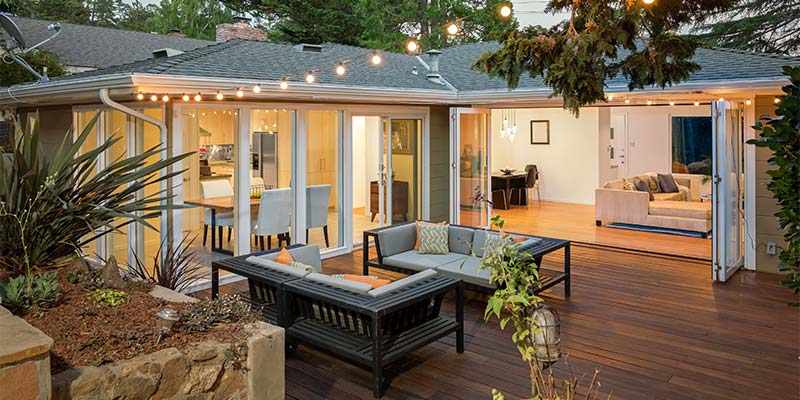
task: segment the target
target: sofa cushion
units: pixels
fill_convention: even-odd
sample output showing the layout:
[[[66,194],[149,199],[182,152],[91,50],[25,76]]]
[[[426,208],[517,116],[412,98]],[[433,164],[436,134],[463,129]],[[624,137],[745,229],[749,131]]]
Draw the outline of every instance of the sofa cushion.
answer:
[[[372,286],[368,284],[339,278],[335,278],[324,274],[316,273],[307,274],[304,279],[321,283],[331,286],[336,287],[360,294],[367,294],[372,288]]]
[[[383,263],[387,265],[414,271],[422,271],[435,268],[442,265],[465,258],[464,254],[455,253],[441,254],[421,254],[413,250],[408,251],[388,257],[383,258]]]
[[[317,272],[322,272],[322,264],[320,254],[320,248],[316,245],[306,245],[289,249],[287,250],[294,260],[301,263],[312,267]],[[278,252],[272,252],[270,253],[258,256],[252,256],[247,258],[246,261],[253,264],[274,268],[276,265],[286,267],[280,271],[283,271],[289,269],[288,265],[280,264],[274,261],[278,254]],[[263,263],[261,260],[271,261],[271,263]]]
[[[649,186],[652,193],[656,193],[660,192],[660,187],[658,177],[659,176],[655,173],[647,173],[643,176],[646,176],[648,180],[647,181]]]
[[[481,229],[475,229],[473,236],[472,249],[472,253],[477,257],[481,257],[483,256],[486,239],[489,232],[485,230]]]
[[[418,237],[420,245],[418,251],[421,254],[449,254],[448,225],[436,225],[426,224],[417,226]]]
[[[653,192],[652,192],[648,183],[650,179],[646,177],[644,178],[636,177],[638,178],[634,178],[634,184],[638,191],[644,192],[648,193],[650,201],[654,201],[655,197]]]
[[[408,223],[395,226],[391,226],[378,231],[378,239],[380,243],[380,250],[383,257],[391,256],[397,254],[413,249],[416,242],[416,224],[412,223]]]
[[[683,190],[675,193],[653,193],[653,200],[658,201],[686,201],[686,194]]]
[[[310,272],[306,270],[279,263],[263,256],[250,256],[245,261],[263,268],[299,277],[306,277]]]
[[[497,233],[488,232],[485,243],[484,248],[482,259],[485,259],[493,255],[500,255],[501,249],[504,245],[509,245],[514,244],[510,236],[502,236]]]
[[[429,279],[437,275],[436,271],[431,269],[417,273],[393,282],[389,284],[370,290],[367,294],[373,297],[379,297],[396,291],[421,281]]]
[[[425,221],[416,221],[416,239],[415,243],[414,250],[419,250],[420,241],[419,228],[422,225],[446,225],[447,223],[448,222],[444,221],[437,223],[432,223]]]
[[[449,246],[449,251],[455,253],[467,255],[472,251],[472,246],[475,230],[471,228],[456,226],[449,226],[448,236]]]
[[[480,269],[481,259],[474,257],[466,257],[466,258],[446,264],[435,269],[443,275],[463,280],[465,282],[495,289],[496,285],[489,283],[489,278],[491,273],[490,269]]]
[[[603,186],[604,189],[608,189],[623,190],[624,187],[625,179],[617,179],[615,180],[607,181]]]
[[[650,203],[649,214],[653,215],[674,217],[694,219],[712,219],[712,213],[711,202],[703,202],[671,201],[658,201]]]
[[[658,174],[658,179],[659,185],[661,190],[660,191],[664,193],[676,193],[680,191],[674,177],[670,174]]]

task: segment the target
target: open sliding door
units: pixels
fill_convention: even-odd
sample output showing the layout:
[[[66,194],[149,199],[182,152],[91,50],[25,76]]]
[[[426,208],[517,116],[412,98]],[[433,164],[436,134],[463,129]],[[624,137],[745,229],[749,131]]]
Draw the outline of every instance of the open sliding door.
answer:
[[[726,281],[743,265],[742,226],[742,155],[741,150],[743,129],[740,110],[735,108],[730,102],[718,101],[712,104],[713,126],[713,183],[712,187],[713,205],[712,276],[713,281]]]
[[[490,225],[491,213],[490,134],[490,110],[486,109],[462,108],[451,108],[450,114],[451,118],[451,149],[450,153],[451,171],[451,196],[450,219],[452,223],[478,227],[486,227]]]

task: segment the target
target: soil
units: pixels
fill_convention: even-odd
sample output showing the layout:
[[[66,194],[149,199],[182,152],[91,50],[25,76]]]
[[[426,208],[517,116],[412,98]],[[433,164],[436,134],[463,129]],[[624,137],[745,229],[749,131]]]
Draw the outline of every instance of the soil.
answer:
[[[171,303],[150,296],[148,287],[140,285],[127,291],[129,297],[126,303],[113,307],[97,303],[88,296],[91,290],[81,285],[69,282],[66,278],[69,268],[64,268],[59,273],[58,289],[63,294],[56,303],[46,310],[33,310],[22,316],[28,322],[52,338],[54,342],[51,352],[51,373],[56,374],[72,367],[88,365],[97,366],[172,347],[184,350],[192,344],[209,340],[228,342],[245,339],[244,323],[218,325],[205,332],[174,332],[164,338],[157,344],[157,312],[164,308],[170,308],[179,311],[188,307],[188,303]]]

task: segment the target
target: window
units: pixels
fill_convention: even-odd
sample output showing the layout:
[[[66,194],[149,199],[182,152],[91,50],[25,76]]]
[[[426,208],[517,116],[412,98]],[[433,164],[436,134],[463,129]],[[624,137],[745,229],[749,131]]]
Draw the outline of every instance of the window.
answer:
[[[712,149],[712,118],[704,116],[694,116],[690,117],[672,117],[672,172],[709,175],[711,171]]]

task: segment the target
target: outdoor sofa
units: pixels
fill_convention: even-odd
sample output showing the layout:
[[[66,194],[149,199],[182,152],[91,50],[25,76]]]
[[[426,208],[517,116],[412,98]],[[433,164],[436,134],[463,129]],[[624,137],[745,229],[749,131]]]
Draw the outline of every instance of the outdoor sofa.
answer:
[[[421,254],[414,249],[416,243],[417,231],[416,222],[412,221],[381,228],[365,231],[363,239],[363,273],[368,276],[370,267],[379,268],[409,274],[414,274],[426,271],[435,271],[441,274],[462,280],[469,289],[484,292],[494,292],[497,288],[496,284],[489,282],[490,270],[480,268],[487,236],[491,234],[500,235],[498,231],[488,230],[458,225],[448,225],[449,254]],[[517,234],[510,234],[526,238],[518,244],[520,252],[528,252],[539,267],[541,287],[534,292],[540,292],[563,282],[565,296],[570,297],[570,242],[565,240]],[[540,268],[543,256],[562,248],[564,249],[564,272]],[[374,242],[376,257],[370,259],[369,246],[370,240]]]
[[[247,277],[249,292],[245,297],[260,311],[265,319],[286,329],[288,349],[292,350],[298,344],[305,344],[372,370],[374,397],[381,398],[387,385],[383,368],[420,348],[452,333],[456,333],[456,349],[459,354],[464,352],[463,305],[463,289],[461,281],[432,271],[424,271],[375,289],[364,283],[335,278],[321,273],[322,265],[318,247],[314,245],[295,245],[288,248],[295,260],[313,267],[314,273],[291,268],[273,261],[279,250],[219,260],[212,263],[212,298],[218,295],[219,270],[223,269]],[[440,314],[444,294],[455,289],[456,305],[455,320]]]

